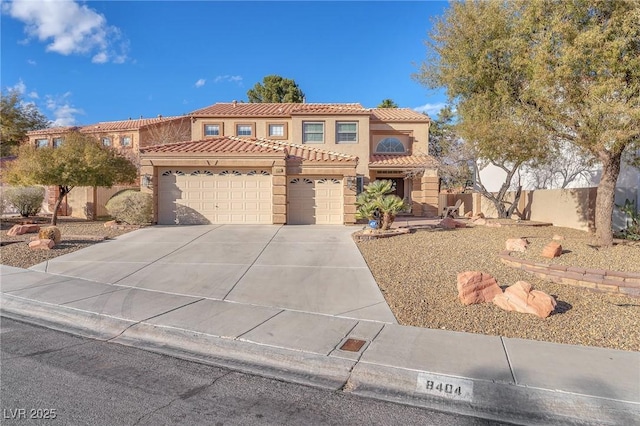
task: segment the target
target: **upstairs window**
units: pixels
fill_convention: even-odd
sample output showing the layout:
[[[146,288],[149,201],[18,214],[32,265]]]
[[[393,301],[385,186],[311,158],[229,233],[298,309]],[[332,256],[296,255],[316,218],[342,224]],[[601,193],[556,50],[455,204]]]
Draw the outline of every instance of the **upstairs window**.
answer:
[[[204,127],[204,135],[208,137],[215,136],[220,136],[220,125],[218,124],[205,124]]]
[[[121,139],[121,146],[126,147],[131,146],[131,137],[129,136],[123,136]]]
[[[103,146],[107,147],[111,146],[111,138],[109,137],[102,137],[101,141]]]
[[[43,148],[48,146],[48,139],[36,139],[35,144],[36,142],[36,148]]]
[[[240,124],[236,124],[236,135],[238,136],[242,136],[246,137],[249,136],[253,136],[253,125],[251,124],[244,123]]]
[[[357,143],[357,122],[336,122],[336,143]]]
[[[283,124],[269,124],[268,127],[268,133],[269,137],[278,138],[285,138],[285,125]]]
[[[324,122],[303,122],[303,143],[324,143]]]
[[[405,153],[405,148],[401,141],[394,137],[388,137],[381,140],[378,144],[375,151],[378,153]]]
[[[62,144],[64,140],[63,138],[59,137],[53,139],[53,147],[56,148],[60,147]]]

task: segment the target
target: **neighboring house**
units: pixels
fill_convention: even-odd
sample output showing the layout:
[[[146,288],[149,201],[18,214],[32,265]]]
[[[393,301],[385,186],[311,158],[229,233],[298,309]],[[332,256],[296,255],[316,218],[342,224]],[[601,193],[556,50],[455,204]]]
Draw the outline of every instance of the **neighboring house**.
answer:
[[[101,143],[105,146],[113,147],[139,167],[139,151],[141,147],[179,141],[187,141],[191,139],[191,129],[190,118],[185,116],[167,117],[158,116],[157,118],[150,118],[130,119],[118,121],[102,122],[81,126],[56,127],[27,132],[28,140],[25,142],[37,147],[56,147],[63,143],[65,134],[71,131],[77,131],[94,136]],[[83,218],[93,218],[107,214],[105,205],[110,196],[125,187],[115,187],[111,188],[74,188],[62,205],[59,214]],[[48,203],[48,212],[52,211],[57,195],[57,189],[48,187]]]
[[[161,224],[206,223],[315,224],[342,224],[355,222],[355,197],[364,184],[376,179],[391,179],[395,184],[395,193],[409,202],[415,216],[437,216],[439,183],[436,160],[428,155],[429,117],[408,109],[367,109],[358,104],[244,103],[216,103],[190,113],[192,141],[141,148],[141,170],[143,189],[154,194],[155,220]],[[405,179],[407,173],[418,169],[424,172]]]

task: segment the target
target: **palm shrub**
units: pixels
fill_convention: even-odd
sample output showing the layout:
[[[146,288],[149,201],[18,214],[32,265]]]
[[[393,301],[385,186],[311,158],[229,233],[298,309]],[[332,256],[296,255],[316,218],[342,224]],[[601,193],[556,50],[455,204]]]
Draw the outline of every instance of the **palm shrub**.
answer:
[[[125,190],[115,195],[107,202],[106,207],[109,213],[115,220],[129,224],[136,225],[146,224],[152,222],[152,195],[132,190]]]
[[[365,186],[363,191],[356,199],[356,204],[357,208],[356,215],[358,219],[376,220],[377,224],[377,229],[388,230],[391,226],[397,214],[406,209],[407,206],[401,198],[390,193],[393,191],[393,183],[389,180],[376,180]]]
[[[45,192],[45,188],[40,186],[17,186],[6,188],[4,191],[7,203],[17,209],[22,217],[36,216],[40,212],[44,198]]]

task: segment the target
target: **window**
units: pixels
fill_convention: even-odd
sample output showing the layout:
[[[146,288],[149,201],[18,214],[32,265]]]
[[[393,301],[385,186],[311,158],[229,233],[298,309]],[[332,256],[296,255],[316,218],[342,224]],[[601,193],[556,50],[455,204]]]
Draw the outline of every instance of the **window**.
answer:
[[[357,122],[336,122],[336,143],[357,143]]]
[[[121,146],[126,147],[131,146],[131,137],[129,136],[122,136],[121,139]]]
[[[394,137],[388,137],[381,140],[378,144],[376,148],[376,152],[381,153],[405,153],[405,148],[401,141]]]
[[[324,143],[324,122],[303,122],[303,143]]]
[[[287,123],[268,123],[268,137],[275,139],[287,139],[288,136],[287,131]]]
[[[36,147],[39,148],[43,148],[48,146],[48,139],[36,139]]]
[[[204,127],[204,135],[207,136],[220,136],[221,132],[220,131],[220,125],[218,124],[205,124]]]
[[[60,137],[58,137],[53,139],[53,147],[56,148],[60,147],[62,144],[64,139]]]
[[[253,134],[253,125],[249,124],[237,124],[236,127],[236,135],[239,136],[252,136]]]
[[[102,140],[102,145],[106,147],[111,146],[111,138],[109,137],[102,137],[101,142]]]

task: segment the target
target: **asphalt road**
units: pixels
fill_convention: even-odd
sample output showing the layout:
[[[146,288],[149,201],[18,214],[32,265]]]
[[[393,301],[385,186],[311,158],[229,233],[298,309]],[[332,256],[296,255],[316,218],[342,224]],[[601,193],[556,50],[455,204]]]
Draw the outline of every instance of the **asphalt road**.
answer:
[[[1,373],[1,424],[6,425],[48,424],[153,425],[175,424],[244,425],[397,425],[481,425],[496,424],[484,420],[443,413],[288,383],[212,366],[195,363],[119,345],[87,339],[3,318],[0,324]]]

